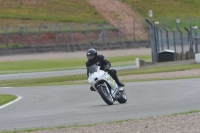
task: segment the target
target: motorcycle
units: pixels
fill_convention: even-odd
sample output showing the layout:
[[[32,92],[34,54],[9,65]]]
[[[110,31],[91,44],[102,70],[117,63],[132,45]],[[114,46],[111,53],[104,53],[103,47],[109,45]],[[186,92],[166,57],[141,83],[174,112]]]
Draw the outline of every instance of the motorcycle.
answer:
[[[89,67],[89,72],[88,83],[94,88],[96,92],[98,92],[104,101],[109,105],[113,105],[114,102],[117,101],[121,104],[126,103],[127,101],[127,95],[126,95],[124,87],[119,87],[113,78],[106,72],[102,70],[100,70],[100,67],[95,64]]]

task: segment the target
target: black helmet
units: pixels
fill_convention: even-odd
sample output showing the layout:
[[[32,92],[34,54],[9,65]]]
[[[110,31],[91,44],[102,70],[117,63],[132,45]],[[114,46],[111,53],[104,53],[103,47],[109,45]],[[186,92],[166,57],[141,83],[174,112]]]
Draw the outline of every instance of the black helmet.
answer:
[[[95,61],[97,57],[97,51],[93,48],[92,48],[88,50],[86,54],[88,59],[88,60],[93,61]]]

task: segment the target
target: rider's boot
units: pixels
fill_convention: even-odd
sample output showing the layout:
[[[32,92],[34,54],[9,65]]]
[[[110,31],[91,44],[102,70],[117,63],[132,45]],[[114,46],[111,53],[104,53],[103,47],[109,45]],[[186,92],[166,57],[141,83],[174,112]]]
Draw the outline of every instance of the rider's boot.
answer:
[[[123,91],[125,89],[122,87],[126,86],[124,84],[120,82],[118,78],[116,76],[115,80],[118,86],[120,91]]]
[[[119,81],[117,83],[119,87],[124,87],[125,85]]]
[[[95,90],[91,85],[90,89],[91,91],[95,91]]]
[[[116,73],[115,69],[114,71],[109,71],[109,73],[111,76],[115,81],[119,87],[124,87],[125,85],[119,81],[119,80],[116,74]]]
[[[119,87],[124,87],[125,85],[119,81],[118,77],[116,75],[115,80],[116,82]]]

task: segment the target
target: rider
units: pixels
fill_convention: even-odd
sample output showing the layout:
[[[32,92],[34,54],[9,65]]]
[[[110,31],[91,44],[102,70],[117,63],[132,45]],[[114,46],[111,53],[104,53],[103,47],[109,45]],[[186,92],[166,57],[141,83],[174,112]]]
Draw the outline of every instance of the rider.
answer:
[[[88,59],[87,63],[86,61],[87,72],[87,76],[89,76],[89,72],[88,70],[91,65],[95,64],[99,66],[100,66],[100,70],[102,70],[107,71],[110,76],[115,80],[118,85],[118,86],[123,87],[124,87],[124,84],[120,82],[116,74],[116,70],[112,69],[109,69],[111,66],[110,62],[107,60],[106,59],[103,55],[98,55],[96,50],[94,48],[90,48],[87,52],[86,54]],[[91,85],[90,89],[91,91],[95,91],[93,87]]]

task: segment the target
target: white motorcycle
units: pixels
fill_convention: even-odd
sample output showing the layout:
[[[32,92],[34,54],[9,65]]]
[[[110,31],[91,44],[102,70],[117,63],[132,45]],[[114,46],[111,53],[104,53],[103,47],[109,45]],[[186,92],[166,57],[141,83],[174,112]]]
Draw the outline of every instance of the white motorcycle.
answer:
[[[96,92],[98,92],[104,101],[109,105],[113,105],[114,102],[117,101],[122,104],[127,102],[127,96],[123,87],[119,87],[116,83],[114,79],[106,72],[102,70],[100,70],[100,67],[95,64],[89,67],[89,72],[88,83],[94,88]]]

